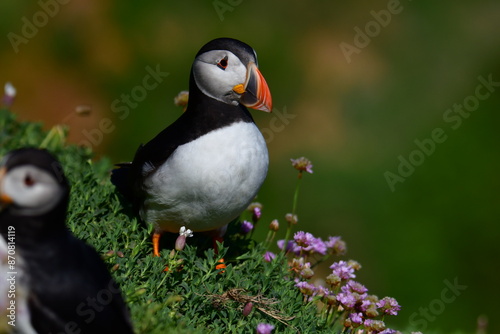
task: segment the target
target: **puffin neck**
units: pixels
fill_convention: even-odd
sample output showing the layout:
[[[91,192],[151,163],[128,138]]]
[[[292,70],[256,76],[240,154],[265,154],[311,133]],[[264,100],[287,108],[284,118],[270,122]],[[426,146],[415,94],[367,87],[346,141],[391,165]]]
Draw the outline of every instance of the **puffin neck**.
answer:
[[[16,207],[12,206],[4,210],[0,215],[1,224],[0,225],[1,233],[6,236],[10,226],[15,228],[16,244],[30,243],[36,240],[40,240],[62,231],[66,231],[67,229],[65,221],[66,219],[66,212],[68,204],[67,196],[52,210],[44,214],[36,216],[20,215],[15,213]]]

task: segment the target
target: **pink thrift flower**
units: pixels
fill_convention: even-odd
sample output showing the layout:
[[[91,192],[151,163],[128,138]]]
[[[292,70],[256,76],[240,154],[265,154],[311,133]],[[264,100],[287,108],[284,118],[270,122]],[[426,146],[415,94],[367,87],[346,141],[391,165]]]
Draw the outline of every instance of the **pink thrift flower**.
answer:
[[[351,313],[349,316],[350,319],[352,323],[358,324],[362,324],[363,322],[363,320],[362,313]]]
[[[276,256],[277,255],[271,252],[267,251],[266,252],[263,256],[264,257],[264,261],[269,262],[270,262],[274,259],[275,259]]]
[[[304,172],[311,173],[312,175],[313,171],[312,168],[313,166],[310,160],[304,157],[301,157],[297,159],[290,159],[293,167],[301,172],[306,171]]]
[[[244,234],[248,234],[254,227],[254,226],[251,222],[245,221],[243,221],[241,225],[241,232]]]
[[[397,315],[398,311],[402,308],[401,307],[395,299],[391,297],[383,297],[376,305],[377,307],[382,310],[383,313],[391,315]]]
[[[257,334],[271,334],[271,333],[274,329],[276,327],[270,324],[264,323],[259,323],[256,330]]]
[[[349,266],[347,262],[343,261],[339,261],[332,264],[329,268],[333,270],[333,274],[337,275],[339,277],[344,280],[348,280],[352,278],[355,278],[354,269],[350,266]]]

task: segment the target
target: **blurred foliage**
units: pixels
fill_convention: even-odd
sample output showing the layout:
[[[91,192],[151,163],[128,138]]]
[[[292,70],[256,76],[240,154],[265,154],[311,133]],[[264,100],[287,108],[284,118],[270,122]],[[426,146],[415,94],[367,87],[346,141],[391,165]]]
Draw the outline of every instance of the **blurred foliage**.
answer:
[[[371,12],[386,9],[391,1],[317,2],[238,2],[220,16],[212,2],[89,2],[74,0],[59,7],[59,11],[16,53],[7,37],[0,41],[0,82],[12,81],[19,93],[13,109],[22,119],[41,120],[48,126],[62,123],[70,126],[69,140],[79,143],[87,139],[84,134],[99,128],[102,119],[110,119],[112,127],[92,149],[116,162],[130,160],[139,143],[145,142],[179,116],[182,111],[170,102],[178,92],[187,88],[190,65],[199,47],[213,38],[223,36],[240,38],[258,51],[260,67],[272,91],[275,108],[274,114],[252,113],[261,129],[270,129],[272,122],[280,126],[268,143],[271,159],[270,172],[258,199],[266,205],[263,219],[282,219],[282,213],[289,208],[294,185],[286,171],[287,158],[305,155],[315,162],[315,177],[303,187],[298,212],[300,224],[306,224],[315,235],[342,235],[352,247],[350,254],[365,266],[360,278],[376,292],[382,291],[397,298],[404,307],[395,322],[405,329],[413,315],[440,297],[446,281],[455,279],[469,288],[428,322],[426,332],[437,330],[450,333],[458,329],[473,332],[480,314],[493,319],[500,310],[488,287],[495,286],[500,269],[495,243],[500,231],[498,197],[500,160],[498,152],[500,95],[496,90],[455,130],[442,120],[445,111],[474,93],[481,76],[500,81],[500,4],[496,1],[401,1],[402,11],[391,16],[391,21],[348,63],[339,46],[343,42],[352,44],[358,27],[363,30],[374,19]],[[402,183],[397,183],[393,193],[384,178],[386,171],[397,172],[399,155],[407,158],[417,147],[413,141],[427,139],[435,128],[443,128],[448,138]],[[147,66],[157,66],[170,75],[123,119],[112,111],[112,103],[142,83]],[[24,16],[30,21],[41,8],[37,1],[1,2],[0,35],[21,34]],[[93,112],[88,116],[77,116],[73,110],[80,104],[90,105]],[[285,124],[276,111],[296,116]],[[492,321],[488,332],[500,332],[500,326]]]

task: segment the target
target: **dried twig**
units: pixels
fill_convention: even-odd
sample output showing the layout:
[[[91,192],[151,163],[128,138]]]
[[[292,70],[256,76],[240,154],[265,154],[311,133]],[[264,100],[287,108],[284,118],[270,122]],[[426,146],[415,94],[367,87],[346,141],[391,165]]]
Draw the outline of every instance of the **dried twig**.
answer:
[[[291,327],[298,331],[298,330],[286,322],[295,318],[294,316],[290,317],[284,315],[280,312],[270,307],[272,305],[279,303],[279,300],[272,298],[268,298],[261,294],[254,296],[249,295],[245,294],[245,290],[241,288],[233,288],[224,293],[220,295],[216,294],[202,295],[203,296],[208,297],[212,299],[212,303],[216,309],[221,307],[230,300],[234,301],[241,304],[240,307],[242,307],[251,301],[257,309],[263,313],[282,323],[287,326]]]

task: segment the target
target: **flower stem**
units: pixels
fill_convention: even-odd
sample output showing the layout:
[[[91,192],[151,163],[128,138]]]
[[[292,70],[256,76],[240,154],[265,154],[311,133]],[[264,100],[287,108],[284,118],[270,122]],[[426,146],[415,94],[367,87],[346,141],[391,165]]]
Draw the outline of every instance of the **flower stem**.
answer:
[[[300,186],[302,178],[302,172],[299,172],[298,182],[297,180],[297,182],[295,191],[293,200],[292,215],[295,215],[296,213],[297,204],[299,191]]]
[[[267,250],[270,246],[275,236],[276,232],[272,230],[269,230],[265,240],[263,244],[265,249]]]
[[[302,178],[302,173],[303,172],[299,171],[298,179],[297,182],[293,199],[292,213],[292,217],[295,217],[297,208],[298,196],[301,182]],[[288,227],[286,233],[283,246],[283,252],[286,253],[287,245],[290,238],[292,228],[292,224],[293,225],[291,221],[288,222]]]
[[[156,294],[167,278],[174,269],[176,269],[177,266],[176,265],[175,266],[178,253],[177,251],[173,251],[170,255],[169,257],[169,261],[168,262],[169,266],[167,266],[168,270],[165,273],[159,284],[157,284],[155,291]]]

